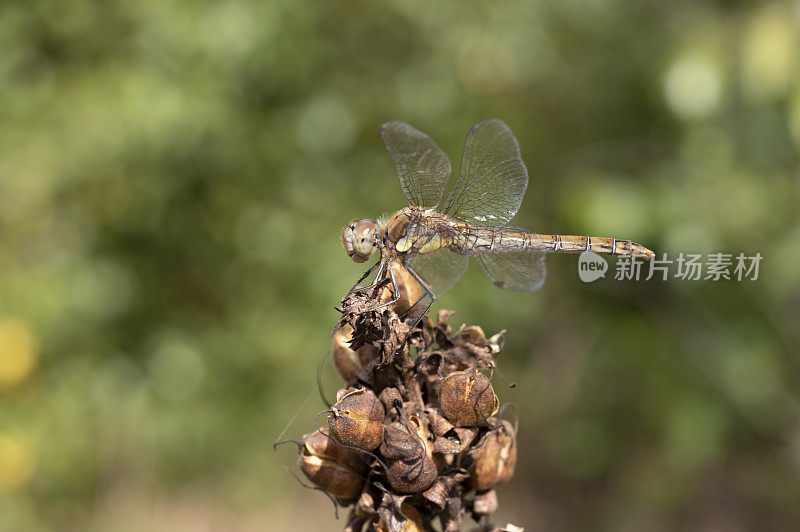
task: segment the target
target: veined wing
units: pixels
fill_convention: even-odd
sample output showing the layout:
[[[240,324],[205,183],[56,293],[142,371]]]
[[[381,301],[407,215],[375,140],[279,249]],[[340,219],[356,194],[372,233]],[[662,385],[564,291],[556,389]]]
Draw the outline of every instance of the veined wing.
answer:
[[[512,291],[536,291],[544,284],[546,277],[545,252],[541,251],[515,251],[513,252],[499,252],[475,255],[476,260],[487,277],[498,287]]]
[[[455,253],[447,248],[441,248],[430,253],[410,255],[405,262],[405,266],[420,276],[429,287],[437,299],[455,286],[467,270],[468,266],[468,256]]]
[[[433,207],[439,203],[451,172],[451,165],[447,156],[430,137],[404,122],[392,121],[381,125],[381,135],[396,164],[402,191],[409,204],[424,207]]]
[[[532,242],[535,236],[523,228],[507,227],[475,226],[467,224],[454,224],[447,230],[448,240],[461,249],[461,253],[473,255],[487,277],[497,286],[512,291],[537,291],[543,284],[546,278],[545,251],[534,247],[539,242]]]
[[[502,120],[492,119],[474,125],[467,134],[458,177],[450,189],[447,197],[437,210],[453,218],[459,218],[478,225],[502,225],[508,223],[519,209],[528,184],[528,172],[522,160],[518,143],[509,127]]]
[[[405,263],[427,282],[438,298],[455,285],[467,269],[469,255],[473,255],[487,277],[497,286],[512,291],[535,291],[542,286],[546,278],[545,251],[534,247],[537,243],[532,242],[534,235],[522,228],[508,227],[477,226],[460,224],[435,224],[435,230],[426,232],[432,244],[446,246],[429,253],[411,253]],[[423,221],[420,225],[420,230],[434,228]],[[423,243],[414,246],[416,250],[424,251]],[[422,234],[418,240],[423,240]]]

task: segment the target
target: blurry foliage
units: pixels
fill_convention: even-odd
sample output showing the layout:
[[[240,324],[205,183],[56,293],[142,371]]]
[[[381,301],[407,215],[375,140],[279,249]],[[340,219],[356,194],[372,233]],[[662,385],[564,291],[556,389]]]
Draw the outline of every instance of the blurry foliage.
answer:
[[[799,520],[800,425],[798,421],[800,286],[799,167],[800,125],[800,7],[797,3],[665,2],[631,0],[458,2],[385,1],[65,2],[34,0],[0,5],[0,530],[189,530],[215,523],[225,529],[257,529],[289,523],[338,528],[323,497],[299,490],[270,454],[270,445],[306,398],[315,411],[313,374],[337,315],[332,308],[361,272],[340,249],[339,230],[347,222],[404,206],[391,162],[376,131],[384,120],[402,119],[431,134],[457,163],[464,133],[472,123],[495,116],[506,121],[519,138],[533,181],[516,223],[537,231],[627,237],[662,252],[760,252],[765,259],[757,282],[579,282],[574,255],[549,258],[549,280],[539,294],[499,292],[474,269],[441,304],[459,311],[455,319],[509,331],[503,369],[521,388],[499,392],[519,406],[521,455],[516,478],[502,493],[504,518],[539,530],[791,529]],[[297,420],[291,435],[312,429]]]

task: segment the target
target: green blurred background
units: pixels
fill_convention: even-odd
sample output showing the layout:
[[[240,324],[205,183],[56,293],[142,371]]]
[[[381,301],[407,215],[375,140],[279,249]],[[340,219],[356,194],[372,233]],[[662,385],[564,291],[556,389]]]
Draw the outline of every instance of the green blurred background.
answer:
[[[212,2],[147,0],[106,2],[32,0],[0,4],[0,531],[78,530],[113,531],[341,529],[326,498],[298,486],[271,453],[274,440],[312,431],[314,413],[323,408],[315,390],[315,370],[338,314],[332,308],[362,272],[341,250],[340,230],[348,221],[390,212],[404,205],[391,160],[377,132],[382,121],[405,120],[434,137],[457,165],[465,132],[476,121],[501,117],[516,133],[533,181],[516,222],[535,231],[630,238],[673,258],[680,252],[763,254],[758,281],[579,281],[575,255],[550,256],[548,283],[534,295],[496,290],[475,267],[438,305],[458,311],[452,321],[481,324],[488,333],[509,330],[500,368],[519,388],[496,387],[502,399],[518,405],[520,458],[516,477],[499,491],[498,524],[510,521],[533,530],[796,530],[800,524],[800,173],[800,2],[578,0],[473,2],[449,1]],[[324,378],[332,394],[336,374],[327,366]]]

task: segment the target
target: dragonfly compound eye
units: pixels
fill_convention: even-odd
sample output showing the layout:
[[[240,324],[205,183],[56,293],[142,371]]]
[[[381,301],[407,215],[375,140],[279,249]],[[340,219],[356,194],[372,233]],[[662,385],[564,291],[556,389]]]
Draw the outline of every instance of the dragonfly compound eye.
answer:
[[[366,219],[356,222],[352,222],[343,230],[342,239],[343,244],[349,256],[356,262],[365,262],[373,252],[375,246],[376,234],[376,229],[375,222],[371,220]]]

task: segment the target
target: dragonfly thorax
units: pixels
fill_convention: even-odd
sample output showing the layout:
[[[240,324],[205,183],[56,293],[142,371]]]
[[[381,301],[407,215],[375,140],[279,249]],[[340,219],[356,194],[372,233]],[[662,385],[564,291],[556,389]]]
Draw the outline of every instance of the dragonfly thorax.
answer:
[[[375,249],[377,237],[377,231],[376,224],[373,220],[365,219],[357,222],[353,221],[343,229],[342,238],[343,245],[348,255],[357,263],[366,262]]]

